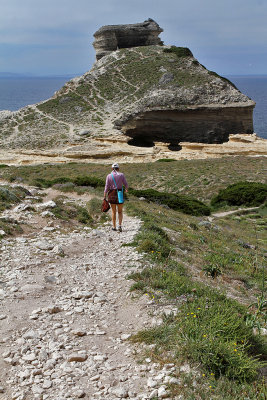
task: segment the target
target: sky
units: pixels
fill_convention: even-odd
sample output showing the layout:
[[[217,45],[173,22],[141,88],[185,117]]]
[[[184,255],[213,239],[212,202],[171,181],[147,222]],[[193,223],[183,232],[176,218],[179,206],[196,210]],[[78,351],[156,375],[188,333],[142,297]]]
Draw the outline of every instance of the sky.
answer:
[[[222,75],[238,75],[267,74],[267,0],[127,0],[0,0],[0,72],[7,72],[40,75],[79,75],[89,70],[95,60],[95,52],[92,45],[94,32],[104,25],[135,23],[152,18],[165,30],[160,36],[166,45],[189,47],[200,63]]]

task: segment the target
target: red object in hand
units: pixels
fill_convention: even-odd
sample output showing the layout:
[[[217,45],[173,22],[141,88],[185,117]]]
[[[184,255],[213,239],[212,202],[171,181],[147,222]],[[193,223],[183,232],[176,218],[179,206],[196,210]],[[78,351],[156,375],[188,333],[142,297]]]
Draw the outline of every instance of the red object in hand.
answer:
[[[102,212],[106,212],[110,209],[110,205],[108,201],[104,198],[102,204],[101,210]]]

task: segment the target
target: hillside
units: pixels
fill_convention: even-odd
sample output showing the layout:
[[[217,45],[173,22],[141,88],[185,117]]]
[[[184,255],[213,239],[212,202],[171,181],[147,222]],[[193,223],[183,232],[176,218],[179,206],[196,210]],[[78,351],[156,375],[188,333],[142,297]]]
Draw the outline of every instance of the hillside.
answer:
[[[37,394],[44,398],[90,398],[98,396],[102,399],[128,398],[134,400],[147,398],[196,399],[205,400],[266,399],[266,298],[265,289],[266,231],[267,217],[266,202],[258,206],[217,204],[216,209],[212,208],[217,195],[226,194],[231,184],[243,181],[264,188],[266,200],[266,157],[230,157],[223,159],[161,162],[120,165],[131,187],[138,192],[129,191],[129,198],[126,202],[122,233],[111,231],[109,216],[100,212],[105,177],[109,168],[103,165],[72,163],[63,165],[15,166],[0,166],[0,244],[2,259],[0,271],[0,355],[0,399],[20,398],[35,399]],[[177,210],[161,201],[150,201],[138,195],[140,189],[153,189],[170,194],[202,200],[211,210],[211,215],[193,215]]]

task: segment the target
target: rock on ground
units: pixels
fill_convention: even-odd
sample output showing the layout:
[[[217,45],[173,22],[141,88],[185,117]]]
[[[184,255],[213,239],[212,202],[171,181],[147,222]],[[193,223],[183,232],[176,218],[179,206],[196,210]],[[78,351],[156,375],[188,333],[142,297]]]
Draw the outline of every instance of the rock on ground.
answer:
[[[140,352],[140,347],[136,347],[129,342],[130,335],[152,323],[148,315],[149,299],[145,296],[133,298],[129,291],[132,282],[126,279],[129,273],[138,269],[141,256],[134,248],[121,246],[132,241],[140,226],[140,220],[125,216],[122,233],[112,232],[108,224],[97,229],[79,229],[66,233],[59,231],[41,231],[15,238],[3,238],[0,244],[1,257],[0,308],[1,321],[0,328],[0,400],[16,399],[21,400],[62,400],[79,398],[109,400],[124,398],[135,399],[149,399],[155,393],[161,398],[167,397],[167,390],[163,383],[176,371],[173,365],[161,368],[148,359],[140,365],[133,354]],[[60,254],[52,249],[57,246],[61,249]]]

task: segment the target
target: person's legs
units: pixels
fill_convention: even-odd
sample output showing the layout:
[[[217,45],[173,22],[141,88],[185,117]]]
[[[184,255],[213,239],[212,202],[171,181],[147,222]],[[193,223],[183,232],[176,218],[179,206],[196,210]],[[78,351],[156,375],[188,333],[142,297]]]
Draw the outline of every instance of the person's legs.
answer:
[[[112,220],[113,228],[116,229],[116,206],[118,205],[114,204],[109,204],[111,205],[112,213]]]
[[[118,211],[119,227],[119,231],[120,229],[122,224],[123,216],[123,204],[118,204]]]

